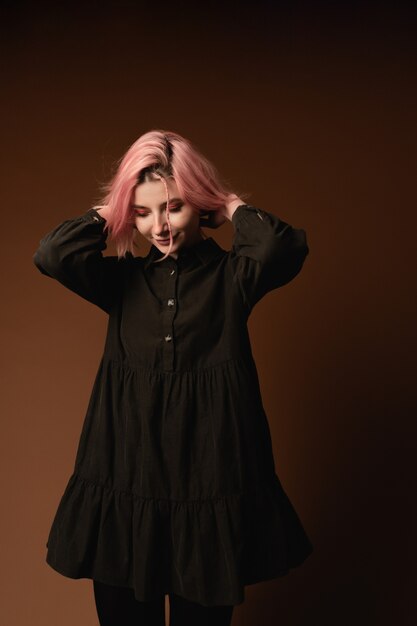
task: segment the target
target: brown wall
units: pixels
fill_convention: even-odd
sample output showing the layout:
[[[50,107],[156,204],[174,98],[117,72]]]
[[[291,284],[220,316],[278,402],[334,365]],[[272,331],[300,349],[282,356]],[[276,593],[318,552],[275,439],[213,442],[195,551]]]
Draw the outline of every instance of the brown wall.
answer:
[[[2,459],[2,622],[7,626],[97,624],[90,580],[71,580],[54,572],[44,561],[47,532],[72,468],[80,430],[104,340],[106,314],[39,273],[31,259],[41,237],[64,219],[81,214],[94,204],[99,183],[107,179],[111,166],[138,136],[153,128],[170,129],[189,137],[239,190],[251,192],[250,202],[307,231],[310,253],[302,272],[292,283],[264,297],[250,317],[250,330],[274,446],[277,471],[315,546],[314,556],[287,577],[246,588],[246,602],[235,609],[233,626],[411,625],[415,623],[415,485],[412,459],[415,448],[414,342],[416,289],[412,271],[415,254],[416,57],[415,14],[395,3],[308,3],[304,4],[259,2],[255,9],[237,2],[224,8],[180,2],[170,4],[164,13],[128,1],[89,3],[69,8],[18,3],[4,10],[2,25],[3,94],[2,103],[3,364]],[[225,249],[231,246],[232,226],[228,223],[212,235]]]

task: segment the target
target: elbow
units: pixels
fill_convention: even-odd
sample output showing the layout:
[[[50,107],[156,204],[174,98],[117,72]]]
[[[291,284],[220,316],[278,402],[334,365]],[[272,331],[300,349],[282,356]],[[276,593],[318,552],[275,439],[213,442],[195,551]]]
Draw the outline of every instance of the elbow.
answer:
[[[47,276],[54,276],[54,262],[53,258],[54,256],[52,250],[48,246],[44,245],[40,245],[34,254],[32,258],[34,264],[41,273]]]
[[[279,268],[277,272],[277,285],[282,286],[293,280],[301,271],[309,252],[309,248],[304,231],[298,231],[298,236],[286,253],[275,259],[275,268]]]
[[[304,262],[309,253],[309,247],[306,241],[305,244],[300,247],[299,252],[299,258],[301,262],[301,264],[302,266]]]
[[[299,257],[304,261],[307,256],[309,252],[309,247],[307,241],[307,237],[305,229],[298,229],[294,232],[296,233],[295,244],[295,248],[298,253]]]
[[[309,252],[309,247],[307,241],[306,231],[303,229],[293,229],[287,231],[291,233],[291,236],[285,241],[285,245],[280,248],[271,250],[271,257],[275,254],[277,263],[287,267],[290,272],[294,271],[295,275],[299,273]]]
[[[299,251],[291,260],[289,260],[286,266],[284,266],[281,277],[281,285],[287,284],[295,278],[301,271],[303,267],[305,259],[308,253],[308,249],[307,252],[303,251],[303,252]]]
[[[299,273],[309,253],[309,248],[308,244],[305,230],[301,229],[294,230],[295,235],[292,248],[289,255],[290,263],[293,267],[295,275]]]
[[[295,276],[300,272],[309,253],[309,247],[307,241],[306,234],[304,230],[300,230],[298,238],[293,250],[292,259],[291,265]]]

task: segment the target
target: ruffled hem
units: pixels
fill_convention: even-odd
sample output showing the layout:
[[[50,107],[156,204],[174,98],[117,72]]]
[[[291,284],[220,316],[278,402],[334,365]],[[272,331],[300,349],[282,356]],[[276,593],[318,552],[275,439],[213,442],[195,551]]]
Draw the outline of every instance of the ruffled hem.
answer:
[[[172,592],[194,602],[207,606],[226,604],[239,605],[245,600],[244,586],[279,577],[300,564],[311,554],[313,547],[276,474],[268,484],[253,492],[203,500],[181,501],[149,498],[94,483],[74,472],[70,478],[60,502],[48,537],[46,562],[59,573],[71,578],[90,578],[104,583],[134,588],[136,600],[147,601]]]

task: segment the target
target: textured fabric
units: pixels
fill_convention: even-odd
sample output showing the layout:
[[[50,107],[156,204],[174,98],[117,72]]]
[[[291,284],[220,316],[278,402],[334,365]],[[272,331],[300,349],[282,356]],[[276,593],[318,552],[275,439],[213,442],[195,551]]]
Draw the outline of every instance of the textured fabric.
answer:
[[[298,274],[309,251],[304,230],[294,228],[269,212],[246,204],[238,206],[231,219],[234,229],[232,249],[226,252],[210,237],[179,251],[177,260],[171,257],[154,264],[163,255],[153,244],[146,257],[103,256],[106,243],[105,221],[95,209],[62,223],[43,238],[32,260],[43,274],[52,277],[108,314],[107,336],[86,413],[73,470],[59,504],[47,542],[47,563],[61,574],[73,578],[85,577],[134,589],[136,600],[147,601],[171,592],[202,605],[237,605],[244,601],[244,586],[286,574],[292,568],[301,564],[312,551],[312,545],[276,474],[268,420],[263,405],[246,322],[255,304],[268,292],[286,284]]]

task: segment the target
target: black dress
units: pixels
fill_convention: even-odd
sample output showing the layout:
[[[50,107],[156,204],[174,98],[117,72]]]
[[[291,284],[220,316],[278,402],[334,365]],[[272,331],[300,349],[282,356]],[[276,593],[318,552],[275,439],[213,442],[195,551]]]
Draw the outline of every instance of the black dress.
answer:
[[[149,600],[171,592],[203,605],[240,604],[245,600],[244,586],[281,576],[304,561],[314,549],[276,474],[268,422],[262,403],[257,372],[251,350],[246,321],[253,307],[267,292],[291,281],[299,272],[309,251],[304,230],[294,228],[270,213],[246,204],[238,206],[232,217],[234,232],[232,250],[224,251],[211,236],[156,265],[151,262],[164,255],[153,245],[146,257],[102,256],[106,244],[105,219],[94,209],[60,224],[42,239],[33,259],[38,269],[108,313],[107,335],[80,437],[74,468],[60,501],[47,541],[47,564],[70,578],[92,578],[108,584],[132,587],[138,600]]]

